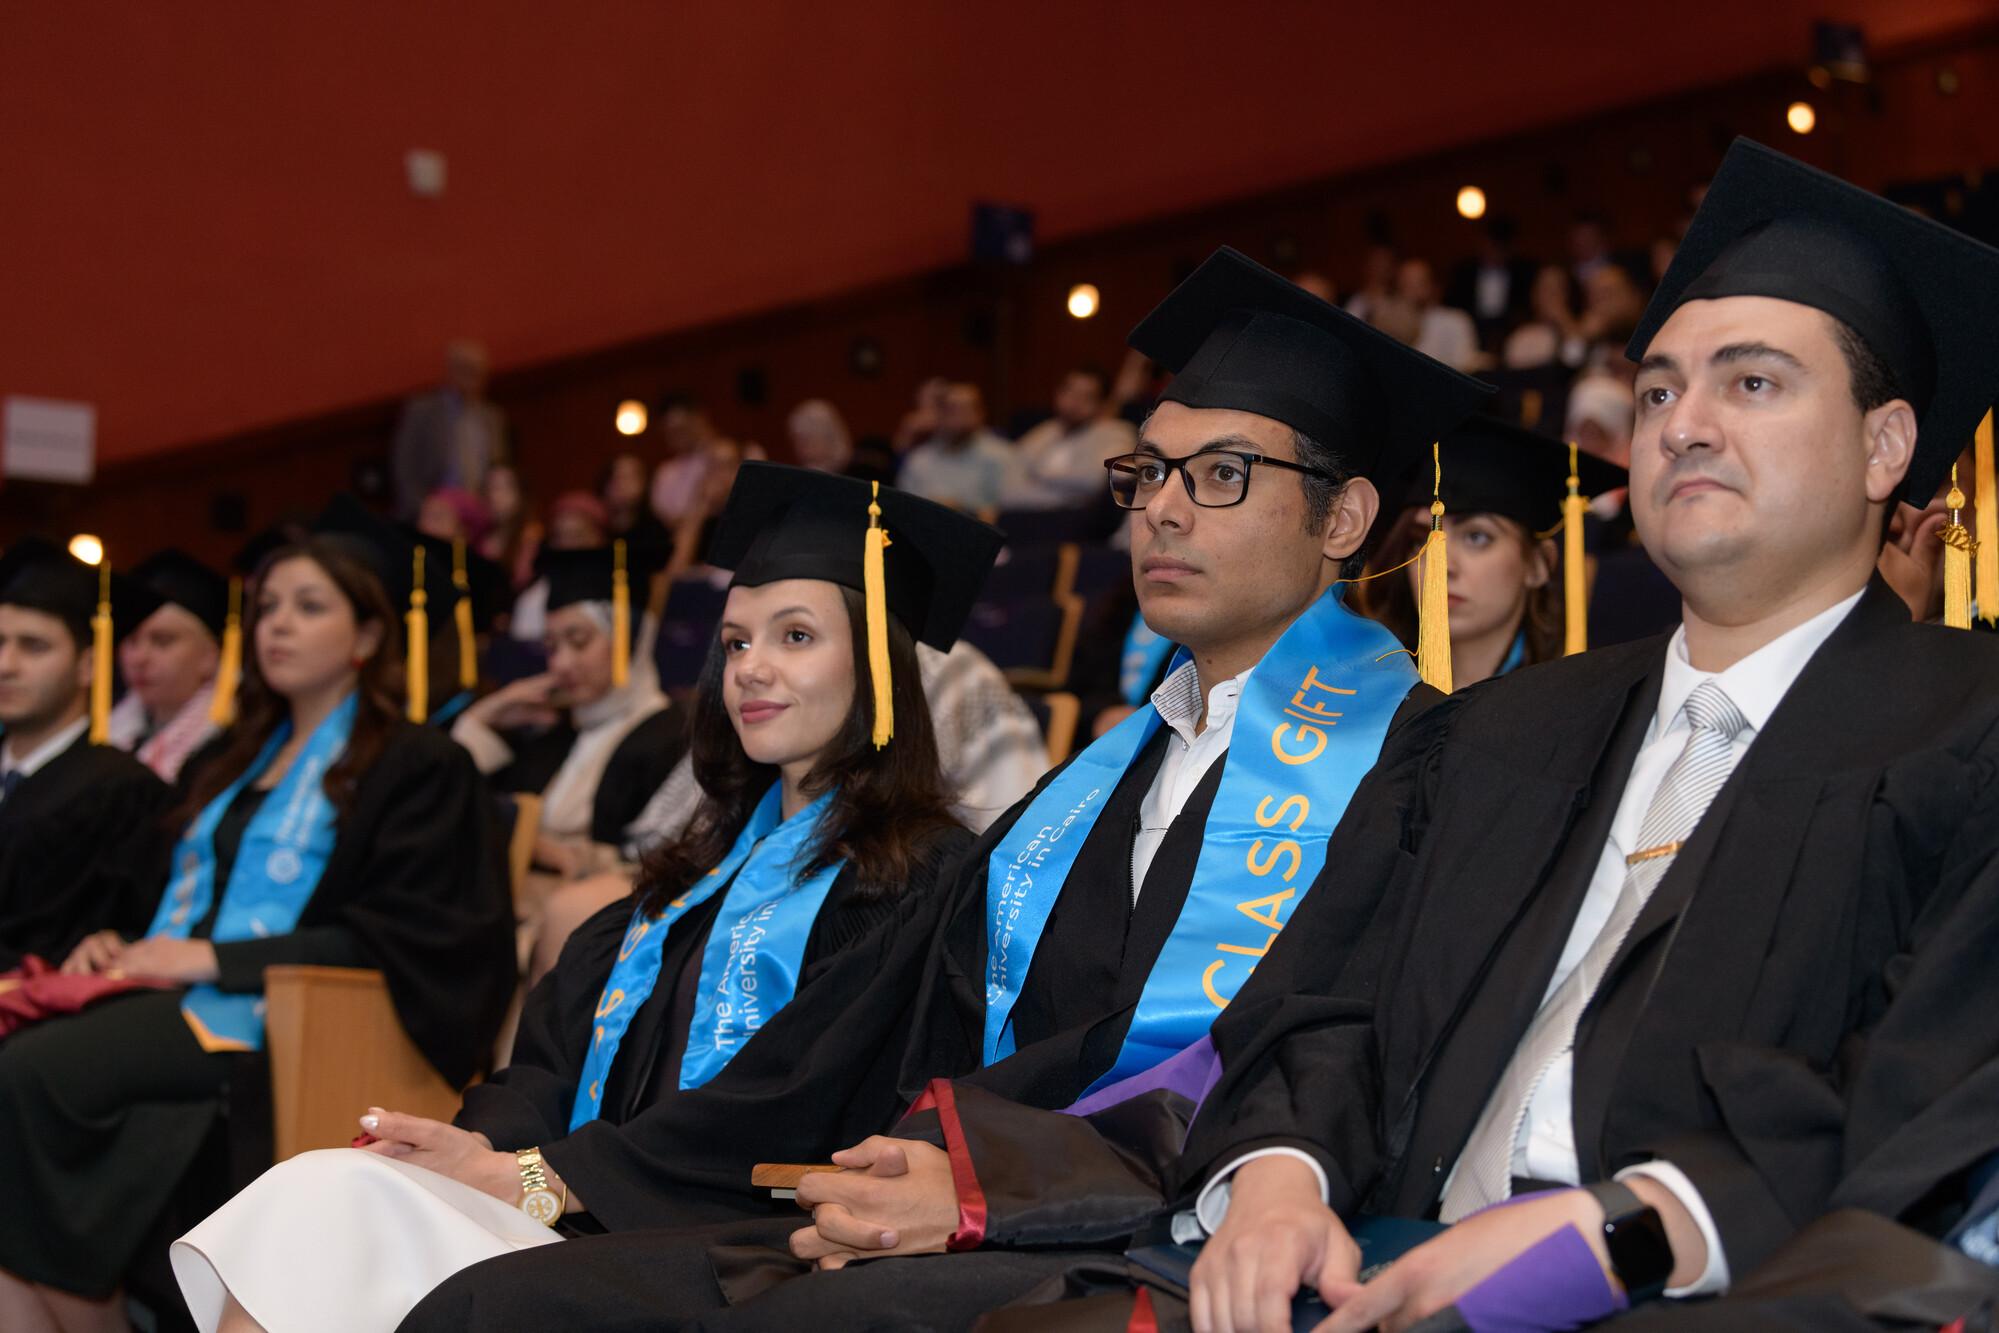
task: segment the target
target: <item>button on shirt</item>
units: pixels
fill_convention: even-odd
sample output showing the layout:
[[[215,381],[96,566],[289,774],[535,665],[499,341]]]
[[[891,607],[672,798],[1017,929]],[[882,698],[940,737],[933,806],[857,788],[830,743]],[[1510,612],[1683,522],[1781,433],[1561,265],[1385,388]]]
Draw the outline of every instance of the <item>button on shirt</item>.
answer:
[[[1250,670],[1218,683],[1208,692],[1205,728],[1194,730],[1202,718],[1200,680],[1194,663],[1189,661],[1173,672],[1151,696],[1151,703],[1169,729],[1164,759],[1140,807],[1140,827],[1134,841],[1131,860],[1131,895],[1135,905],[1147,873],[1172,823],[1214,763],[1228,750],[1241,691]]]
[[[1702,672],[1690,663],[1684,627],[1676,631],[1667,650],[1661,690],[1654,716],[1623,792],[1605,847],[1543,999],[1544,1004],[1581,960],[1611,915],[1626,876],[1625,854],[1637,849],[1639,830],[1660,783],[1686,743],[1688,726],[1682,711],[1688,697],[1703,681],[1714,680],[1750,723],[1732,740],[1733,758],[1739,763],[1810,659],[1861,599],[1857,592],[1718,673]],[[1581,1181],[1573,1125],[1573,1054],[1558,1057],[1537,1084],[1513,1152],[1515,1176],[1573,1185]],[[1687,1175],[1662,1159],[1619,1171],[1618,1179],[1646,1175],[1670,1190],[1690,1213],[1705,1238],[1709,1263],[1694,1283],[1667,1291],[1672,1297],[1724,1292],[1731,1278],[1714,1219]],[[1277,1148],[1247,1154],[1217,1174],[1197,1201],[1198,1229],[1213,1232],[1226,1214],[1229,1175],[1255,1156],[1283,1154],[1305,1161],[1326,1185],[1318,1163],[1294,1149]],[[1194,1230],[1176,1219],[1175,1231]]]
[[[90,723],[87,716],[77,720],[53,736],[26,757],[16,757],[10,744],[0,744],[0,776],[12,778],[0,792],[0,799],[4,799],[4,795],[61,754],[85,734]]]

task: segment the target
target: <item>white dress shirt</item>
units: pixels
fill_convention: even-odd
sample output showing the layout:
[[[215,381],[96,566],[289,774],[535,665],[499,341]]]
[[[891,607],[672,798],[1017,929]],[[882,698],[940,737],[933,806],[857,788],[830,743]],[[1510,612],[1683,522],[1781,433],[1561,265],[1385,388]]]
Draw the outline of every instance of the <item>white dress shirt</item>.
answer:
[[[1215,761],[1228,749],[1241,691],[1252,669],[1216,684],[1208,693],[1205,726],[1195,729],[1202,722],[1200,684],[1195,664],[1189,661],[1170,674],[1150,698],[1169,731],[1164,759],[1140,807],[1140,827],[1134,840],[1131,861],[1131,894],[1135,905],[1147,873],[1171,825]]]
[[[0,742],[0,775],[18,772],[23,782],[66,750],[87,732],[90,718],[86,715],[71,723],[24,757],[16,757],[11,742]]]
[[[1733,758],[1738,764],[1805,666],[1861,598],[1859,592],[1782,635],[1720,673],[1700,672],[1689,660],[1684,627],[1675,632],[1668,646],[1659,701],[1621,798],[1595,872],[1542,1000],[1544,1004],[1582,959],[1611,914],[1626,876],[1625,853],[1635,849],[1643,819],[1668,770],[1685,745],[1688,726],[1681,712],[1688,696],[1704,681],[1714,680],[1750,723],[1733,741]],[[1536,1086],[1514,1148],[1515,1176],[1573,1185],[1581,1180],[1573,1127],[1573,1056],[1557,1057]],[[1713,1218],[1690,1179],[1668,1161],[1656,1160],[1619,1171],[1618,1179],[1644,1174],[1670,1190],[1693,1217],[1706,1242],[1709,1262],[1695,1283],[1666,1291],[1671,1297],[1725,1292],[1730,1282],[1729,1268]],[[1215,1176],[1197,1200],[1195,1212],[1200,1228],[1212,1234],[1226,1214],[1229,1174],[1257,1156],[1285,1154],[1307,1162],[1319,1179],[1323,1197],[1326,1186],[1323,1170],[1306,1153],[1275,1147],[1243,1156]],[[1176,1218],[1175,1235],[1189,1229]]]

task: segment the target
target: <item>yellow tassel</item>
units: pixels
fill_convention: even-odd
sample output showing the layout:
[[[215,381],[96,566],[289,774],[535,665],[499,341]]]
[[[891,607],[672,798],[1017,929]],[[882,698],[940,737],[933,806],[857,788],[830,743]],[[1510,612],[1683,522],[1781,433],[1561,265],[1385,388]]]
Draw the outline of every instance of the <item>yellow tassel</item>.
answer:
[[[1432,527],[1423,545],[1419,604],[1417,657],[1419,678],[1442,692],[1449,693],[1453,690],[1452,677],[1451,643],[1449,634],[1446,535],[1441,524],[1445,508],[1441,500],[1441,462],[1437,446],[1433,443],[1433,501],[1431,507]]]
[[[1951,518],[1940,534],[1944,545],[1944,621],[1947,626],[1966,629],[1970,628],[1970,611],[1973,553],[1977,545],[1961,521],[1960,511],[1967,500],[1958,486],[1956,468],[1953,464],[1950,489],[1946,498]]]
[[[103,744],[109,741],[109,717],[111,708],[114,632],[111,604],[111,570],[108,556],[100,560],[100,597],[92,619],[93,641],[93,666],[91,683],[89,741],[94,744]]]
[[[879,483],[874,483],[869,508],[869,525],[864,538],[863,573],[869,665],[872,682],[874,709],[872,740],[877,749],[884,747],[893,737],[893,694],[889,657],[884,553],[890,541],[887,531],[880,526]]]
[[[214,725],[226,727],[233,722],[240,679],[242,655],[241,607],[243,588],[241,578],[232,577],[229,584],[229,605],[222,636],[218,665],[209,718]]]
[[[1564,537],[1562,554],[1565,612],[1565,656],[1580,653],[1587,649],[1587,598],[1584,544],[1584,518],[1588,502],[1579,493],[1577,446],[1572,442],[1569,447],[1571,465],[1568,480],[1568,494],[1562,504]]]
[[[614,561],[612,599],[612,679],[614,687],[623,687],[628,683],[631,646],[631,602],[627,564],[627,548],[624,539],[614,542]]]
[[[1995,483],[1994,440],[1994,415],[1989,409],[1977,429],[1974,446],[1975,498],[1974,502],[1976,586],[1979,616],[1988,627],[1999,623],[1999,483]]]
[[[459,666],[458,677],[461,690],[474,690],[478,682],[477,647],[464,541],[453,542],[453,581],[456,594],[454,616],[458,642]]]
[[[411,722],[421,724],[428,719],[428,642],[427,595],[424,584],[424,547],[416,546],[413,550],[413,586],[406,618],[406,682],[407,716]]]

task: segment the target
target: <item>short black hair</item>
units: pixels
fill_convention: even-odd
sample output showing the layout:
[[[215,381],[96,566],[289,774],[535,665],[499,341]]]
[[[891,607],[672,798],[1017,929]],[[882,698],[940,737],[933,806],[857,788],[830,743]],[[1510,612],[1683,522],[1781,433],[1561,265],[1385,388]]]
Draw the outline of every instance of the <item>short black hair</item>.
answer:
[[[1316,534],[1322,531],[1334,505],[1354,476],[1338,452],[1294,427],[1292,433],[1294,452],[1299,463],[1315,470],[1315,474],[1299,474],[1306,502],[1305,531]],[[1361,547],[1342,561],[1339,573],[1341,579],[1354,579],[1364,570],[1366,563],[1365,541]]]
[[[1834,337],[1849,370],[1851,393],[1857,409],[1863,414],[1903,396],[1889,366],[1851,325],[1833,316],[1828,316],[1833,326]]]
[[[63,600],[10,589],[6,595],[0,595],[0,605],[8,605],[50,616],[61,623],[70,637],[75,652],[81,654],[90,651],[93,643],[93,631],[89,616],[76,614],[76,609]]]
[[[1099,366],[1092,364],[1075,365],[1065,372],[1065,377],[1084,377],[1093,381],[1100,396],[1108,396],[1110,382],[1107,373]]]

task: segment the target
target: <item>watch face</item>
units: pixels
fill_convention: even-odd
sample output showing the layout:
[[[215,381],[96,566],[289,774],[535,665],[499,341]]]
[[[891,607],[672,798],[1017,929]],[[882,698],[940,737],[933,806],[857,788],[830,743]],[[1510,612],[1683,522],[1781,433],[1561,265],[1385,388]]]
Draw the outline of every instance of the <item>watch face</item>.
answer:
[[[560,1217],[562,1205],[560,1200],[554,1192],[545,1188],[529,1190],[521,1202],[522,1210],[534,1221],[546,1227],[553,1227]]]
[[[1651,1295],[1663,1288],[1674,1267],[1674,1256],[1661,1219],[1656,1211],[1648,1207],[1620,1217],[1606,1226],[1606,1245],[1619,1278],[1634,1295]]]

